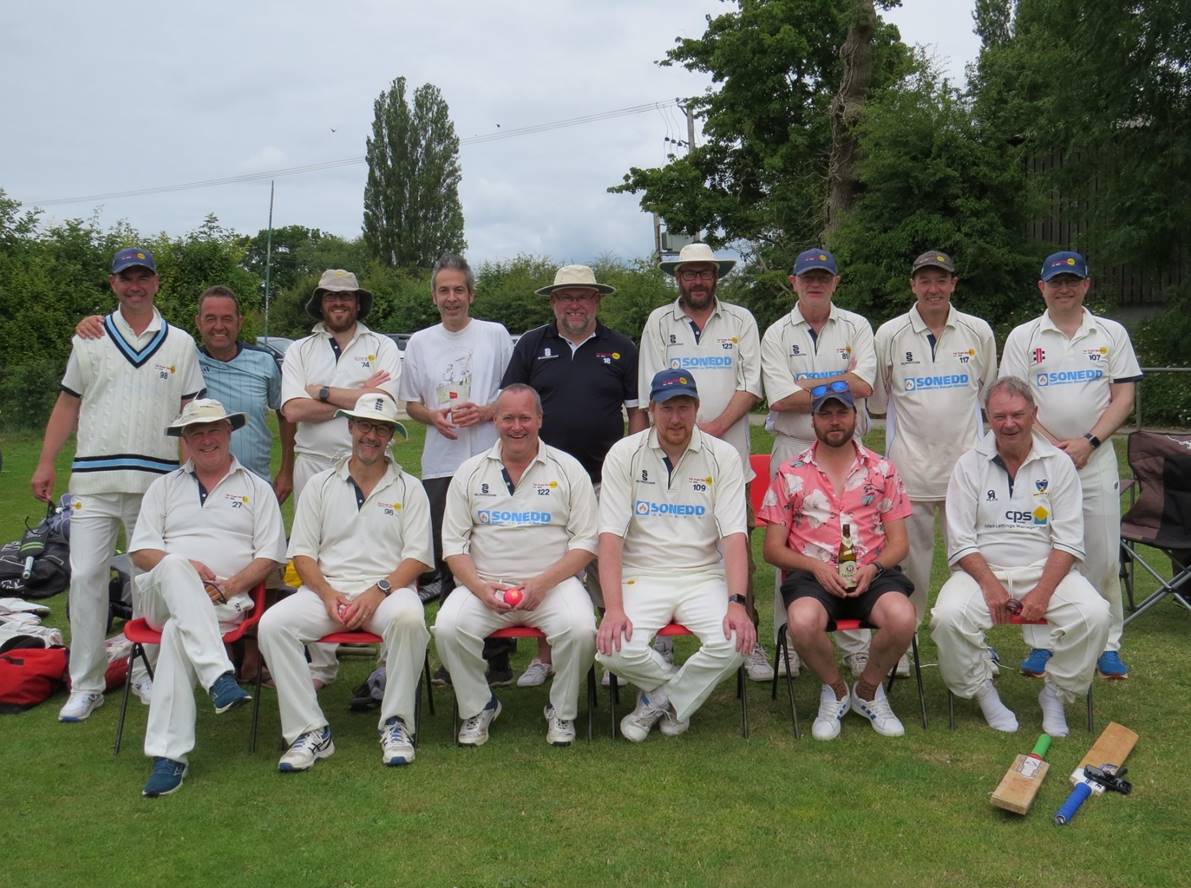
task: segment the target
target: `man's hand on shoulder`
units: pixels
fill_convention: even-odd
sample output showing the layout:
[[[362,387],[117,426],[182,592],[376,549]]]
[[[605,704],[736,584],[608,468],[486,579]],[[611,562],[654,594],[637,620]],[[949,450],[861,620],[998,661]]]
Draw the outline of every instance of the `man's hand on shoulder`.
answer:
[[[82,318],[75,327],[75,334],[83,339],[98,339],[102,337],[104,332],[103,321],[103,316],[99,315],[93,315]]]

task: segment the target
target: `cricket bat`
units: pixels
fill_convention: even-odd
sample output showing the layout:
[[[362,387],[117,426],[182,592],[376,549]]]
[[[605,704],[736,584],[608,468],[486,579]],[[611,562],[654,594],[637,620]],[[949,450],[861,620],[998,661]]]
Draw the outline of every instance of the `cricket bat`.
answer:
[[[1137,743],[1138,734],[1115,722],[1110,722],[1087,753],[1080,761],[1070,778],[1074,789],[1054,817],[1056,824],[1065,825],[1074,818],[1085,800],[1090,796],[1102,794],[1106,788],[1125,793],[1130,790],[1126,782],[1123,788],[1090,778],[1084,769],[1089,766],[1098,769],[1111,779],[1124,772],[1124,762]]]
[[[1045,733],[1040,736],[1029,754],[1019,754],[992,794],[991,801],[994,806],[1021,815],[1027,814],[1035,798],[1049,769],[1049,764],[1044,760],[1051,744],[1051,737]]]

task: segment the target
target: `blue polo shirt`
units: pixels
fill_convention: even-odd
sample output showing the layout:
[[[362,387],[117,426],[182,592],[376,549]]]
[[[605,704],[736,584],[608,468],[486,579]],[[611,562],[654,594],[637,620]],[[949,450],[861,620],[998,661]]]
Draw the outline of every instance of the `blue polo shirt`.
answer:
[[[238,344],[236,355],[227,362],[210,356],[204,346],[198,348],[199,365],[206,384],[207,397],[218,400],[230,412],[244,412],[247,416],[247,424],[234,432],[231,439],[231,451],[243,466],[266,480],[271,479],[270,462],[272,447],[272,437],[267,425],[268,411],[280,408],[281,373],[271,354],[254,346]]]

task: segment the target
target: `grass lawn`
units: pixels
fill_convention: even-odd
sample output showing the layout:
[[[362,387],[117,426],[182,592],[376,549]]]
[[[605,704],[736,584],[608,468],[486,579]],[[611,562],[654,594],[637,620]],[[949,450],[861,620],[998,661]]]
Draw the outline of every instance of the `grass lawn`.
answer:
[[[894,886],[978,885],[1187,886],[1190,770],[1181,764],[1191,735],[1191,681],[1188,677],[1191,613],[1166,602],[1128,628],[1124,654],[1135,676],[1126,683],[1095,682],[1097,733],[1109,719],[1128,725],[1142,737],[1129,763],[1135,791],[1092,799],[1071,826],[1056,828],[1050,818],[1069,791],[1066,777],[1095,737],[1084,729],[1081,703],[1068,708],[1072,734],[1052,745],[1051,772],[1029,816],[1017,817],[990,807],[988,796],[1017,753],[1028,751],[1040,730],[1036,683],[1004,668],[998,686],[1024,726],[1016,736],[987,730],[974,704],[959,704],[957,732],[947,730],[945,692],[928,632],[920,632],[930,717],[929,731],[920,726],[912,681],[898,684],[891,699],[908,732],[899,740],[881,738],[853,714],[835,743],[818,743],[808,736],[819,689],[813,678],[795,682],[805,737],[793,739],[783,696],[771,704],[767,686],[750,684],[751,739],[739,737],[732,681],[717,690],[681,738],[652,737],[640,746],[608,738],[609,714],[603,692],[594,741],[559,750],[544,744],[543,689],[499,691],[505,709],[485,748],[463,750],[452,745],[449,690],[436,692],[437,716],[424,715],[417,761],[407,768],[382,768],[373,716],[348,713],[349,692],[371,669],[370,658],[345,657],[339,680],[320,694],[335,733],[337,753],[304,775],[277,774],[279,722],[274,692],[264,691],[261,746],[247,753],[248,708],[217,717],[200,703],[198,742],[184,788],[173,797],[146,801],[139,793],[150,767],[139,748],[148,711],[133,699],[120,757],[110,754],[120,698],[115,695],[84,724],[60,725],[55,719],[64,694],[22,715],[0,716],[0,795],[9,835],[0,885],[187,885],[223,882],[257,885],[795,885],[817,883]],[[35,435],[0,434],[0,539],[17,538],[25,516],[41,517],[27,487],[40,443]],[[760,560],[760,534],[754,534],[763,638],[771,639],[772,570]],[[991,636],[1005,663],[1016,664],[1026,652],[1018,632],[1002,627]],[[417,472],[422,435],[411,423],[411,440],[399,449],[399,462]],[[65,595],[59,595],[47,623],[65,625]],[[931,598],[947,573],[938,553]],[[753,451],[768,450],[768,438],[755,428]],[[60,461],[59,487],[66,485],[68,458]],[[691,650],[690,640],[679,639],[679,657]],[[518,667],[533,654],[523,641]]]

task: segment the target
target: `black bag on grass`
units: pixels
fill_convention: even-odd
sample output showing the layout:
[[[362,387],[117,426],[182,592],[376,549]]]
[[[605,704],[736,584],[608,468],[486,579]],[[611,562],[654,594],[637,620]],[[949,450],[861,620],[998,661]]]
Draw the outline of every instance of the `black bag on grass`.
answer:
[[[49,504],[45,518],[37,525],[28,529],[22,539],[0,546],[0,597],[11,596],[29,599],[48,598],[60,592],[70,584],[69,540],[63,532],[64,523],[59,515],[63,508]]]

